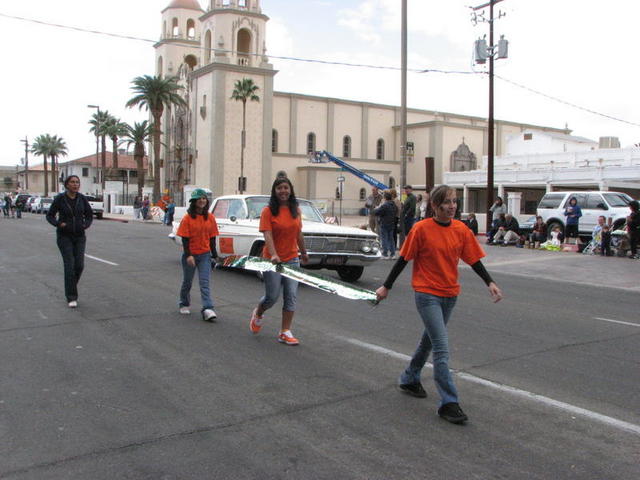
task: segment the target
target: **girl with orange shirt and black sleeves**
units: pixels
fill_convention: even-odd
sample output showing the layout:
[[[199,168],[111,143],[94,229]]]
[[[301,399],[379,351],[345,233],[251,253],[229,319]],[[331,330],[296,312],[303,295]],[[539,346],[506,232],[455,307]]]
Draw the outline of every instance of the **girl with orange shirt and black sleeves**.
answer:
[[[278,177],[272,185],[269,205],[264,208],[261,214],[259,229],[264,234],[265,244],[262,254],[263,258],[269,259],[274,263],[285,263],[289,265],[297,266],[308,261],[302,230],[301,214],[295,195],[293,187],[289,179],[285,177]],[[289,345],[298,345],[299,341],[291,334],[291,327],[296,306],[298,282],[284,277],[277,272],[264,272],[265,293],[252,313],[250,324],[250,330],[256,335],[262,328],[264,312],[273,306],[283,290],[283,304],[281,328],[277,338],[279,342]]]
[[[502,293],[485,268],[480,260],[485,254],[473,234],[463,222],[453,219],[457,206],[456,191],[445,184],[433,189],[430,196],[434,217],[417,223],[411,230],[401,249],[399,258],[383,285],[376,292],[379,301],[385,299],[395,280],[409,260],[413,260],[412,286],[415,291],[416,305],[425,327],[421,340],[408,366],[400,377],[399,387],[403,392],[424,399],[427,395],[420,381],[421,372],[431,351],[433,355],[434,378],[441,400],[438,414],[450,423],[462,424],[469,419],[459,406],[458,395],[449,367],[449,353],[448,336],[446,327],[460,290],[458,282],[458,263],[461,258],[483,279],[494,302],[501,300]]]

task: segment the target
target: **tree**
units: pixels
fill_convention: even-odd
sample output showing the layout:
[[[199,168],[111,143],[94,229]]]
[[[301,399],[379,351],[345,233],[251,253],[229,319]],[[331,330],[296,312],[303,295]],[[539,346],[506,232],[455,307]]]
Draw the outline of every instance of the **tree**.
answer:
[[[47,161],[49,154],[49,141],[50,136],[42,134],[36,137],[33,142],[31,151],[34,155],[43,157],[44,175],[44,195],[46,198],[49,194],[48,179],[48,172]]]
[[[113,151],[112,155],[113,161],[112,169],[118,169],[118,139],[123,136],[127,134],[126,124],[116,117],[110,116],[106,124],[104,129],[105,133],[112,141],[112,147]]]
[[[241,137],[241,148],[240,171],[240,178],[238,186],[239,193],[242,194],[246,186],[244,179],[244,151],[246,143],[246,132],[245,128],[246,122],[246,104],[248,100],[259,102],[259,97],[254,93],[260,88],[254,84],[252,79],[248,78],[244,78],[238,81],[234,84],[234,88],[231,99],[242,102],[243,110],[243,121]]]
[[[54,188],[57,192],[57,181],[58,183],[57,168],[58,162],[57,160],[59,156],[67,156],[67,148],[66,143],[63,138],[56,135],[51,136],[47,134],[48,140],[48,153],[51,160],[51,188],[53,192]]]
[[[103,111],[99,110],[92,115],[91,119],[88,123],[92,126],[89,131],[100,137],[101,141],[101,181],[102,189],[104,192],[105,184],[106,152],[106,126],[112,117],[107,110]],[[99,168],[97,164],[95,168]]]
[[[134,144],[134,158],[136,162],[138,182],[138,195],[141,196],[144,184],[144,168],[143,161],[145,154],[145,143],[150,141],[153,134],[153,126],[151,125],[146,120],[142,122],[135,122],[133,127],[124,123],[126,132],[122,137],[124,142],[128,145]]]
[[[157,76],[144,75],[135,78],[132,82],[132,89],[136,95],[127,102],[126,106],[130,108],[137,106],[141,109],[145,108],[150,111],[153,119],[153,146],[154,172],[153,197],[154,201],[158,201],[160,197],[160,148],[161,124],[162,118],[165,108],[169,109],[173,106],[186,106],[186,102],[178,93],[183,87],[179,85],[177,77],[164,78]]]

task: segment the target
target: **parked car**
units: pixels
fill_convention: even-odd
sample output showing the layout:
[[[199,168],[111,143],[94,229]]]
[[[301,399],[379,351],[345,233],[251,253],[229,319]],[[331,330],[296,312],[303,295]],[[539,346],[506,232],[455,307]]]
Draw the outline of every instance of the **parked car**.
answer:
[[[47,197],[43,197],[40,201],[39,213],[47,214],[53,201],[53,198]]]
[[[309,257],[309,262],[304,267],[310,269],[328,269],[337,271],[340,278],[346,281],[356,281],[362,276],[365,267],[372,264],[381,258],[380,245],[376,234],[370,231],[325,223],[321,214],[309,200],[298,199],[302,215],[305,244]],[[259,256],[264,246],[264,235],[258,230],[260,216],[263,209],[269,203],[269,195],[230,195],[216,198],[213,202],[211,210],[216,218],[220,232],[217,242],[218,255],[222,258],[233,255],[246,255]],[[181,239],[177,234],[179,220],[173,223],[173,231],[169,235],[178,245],[182,245]]]
[[[519,223],[519,230],[521,235],[525,235],[528,238],[531,233],[536,222],[536,216],[534,215],[529,217],[525,220]]]
[[[101,198],[89,195],[85,195],[92,209],[93,213],[98,219],[102,219],[104,211],[104,206],[103,202]]]
[[[35,213],[34,204],[36,204],[41,197],[38,195],[32,195],[27,201],[25,209],[29,212]]]
[[[26,193],[19,193],[15,198],[13,204],[17,205],[21,203],[23,204],[23,211],[27,211],[27,205],[29,198],[33,195]]]
[[[537,208],[537,213],[546,223],[549,232],[559,225],[563,232],[566,218],[564,214],[565,208],[571,198],[575,197],[582,211],[582,216],[579,221],[579,233],[586,236],[590,236],[596,224],[599,216],[605,216],[613,226],[613,230],[617,230],[624,224],[629,212],[628,203],[633,200],[630,196],[624,193],[611,191],[576,191],[572,192],[551,192],[544,195]]]

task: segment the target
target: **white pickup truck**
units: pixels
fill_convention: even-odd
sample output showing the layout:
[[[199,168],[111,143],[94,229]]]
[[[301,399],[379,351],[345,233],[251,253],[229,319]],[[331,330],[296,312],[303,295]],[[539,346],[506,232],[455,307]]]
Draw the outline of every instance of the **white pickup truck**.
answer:
[[[100,200],[96,197],[90,195],[86,195],[87,200],[88,200],[94,214],[98,219],[102,219],[104,212],[104,205],[102,200]]]

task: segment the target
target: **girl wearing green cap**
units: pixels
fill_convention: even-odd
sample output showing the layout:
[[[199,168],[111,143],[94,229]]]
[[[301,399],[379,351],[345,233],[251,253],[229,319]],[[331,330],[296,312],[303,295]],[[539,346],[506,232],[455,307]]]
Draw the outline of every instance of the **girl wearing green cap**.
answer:
[[[203,320],[213,322],[217,318],[210,292],[211,262],[212,257],[217,257],[215,238],[219,233],[215,218],[209,211],[209,200],[206,192],[202,189],[197,189],[192,192],[187,212],[181,221],[177,233],[182,239],[184,251],[182,256],[183,280],[180,292],[179,309],[180,314],[190,314],[190,292],[196,269],[198,270],[198,277],[202,302],[202,308],[201,312]]]

